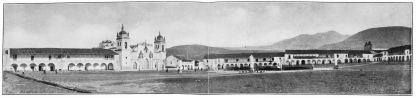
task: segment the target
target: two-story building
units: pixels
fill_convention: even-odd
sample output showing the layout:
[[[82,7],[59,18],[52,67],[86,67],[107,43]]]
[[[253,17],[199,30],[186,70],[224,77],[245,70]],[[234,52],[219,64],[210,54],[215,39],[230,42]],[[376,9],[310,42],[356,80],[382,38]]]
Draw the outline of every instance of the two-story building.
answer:
[[[16,71],[18,70],[37,71],[41,71],[45,70],[49,71],[62,70],[114,70],[115,65],[117,61],[118,54],[111,50],[107,49],[85,49],[63,48],[10,48],[8,49],[4,49],[3,54],[3,66],[4,70],[12,70]]]

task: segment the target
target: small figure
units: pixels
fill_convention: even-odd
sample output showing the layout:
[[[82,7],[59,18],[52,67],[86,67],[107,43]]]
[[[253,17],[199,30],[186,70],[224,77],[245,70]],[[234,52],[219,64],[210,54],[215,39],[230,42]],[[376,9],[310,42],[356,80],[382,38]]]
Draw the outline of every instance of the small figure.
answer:
[[[167,74],[168,73],[168,69],[166,69]]]
[[[43,70],[43,73],[46,74],[46,70]]]

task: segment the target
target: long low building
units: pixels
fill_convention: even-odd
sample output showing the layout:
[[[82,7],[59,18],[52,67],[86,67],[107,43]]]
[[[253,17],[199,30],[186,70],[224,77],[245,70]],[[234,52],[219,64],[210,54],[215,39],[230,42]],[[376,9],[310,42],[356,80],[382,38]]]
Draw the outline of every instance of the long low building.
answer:
[[[231,67],[238,67],[240,68],[245,67],[249,67],[254,66],[254,68],[261,66],[269,66],[272,68],[280,68],[284,65],[302,67],[302,65],[310,65],[315,64],[313,65],[323,64],[346,63],[356,63],[369,62],[373,61],[373,55],[370,51],[364,50],[286,50],[285,52],[267,53],[249,53],[227,54],[209,54],[204,57],[204,64],[209,68],[214,70],[218,70],[227,69]],[[254,61],[250,60],[250,56],[252,56]]]
[[[14,70],[41,71],[45,70],[49,71],[62,70],[114,70],[115,65],[117,60],[118,54],[111,50],[107,49],[85,49],[63,48],[12,48],[8,49],[5,49],[3,53],[3,66],[4,70]]]
[[[276,53],[248,53],[228,54],[210,54],[205,56],[203,61],[205,65],[208,69],[218,70],[227,69],[234,67],[242,68],[244,67],[248,67],[269,66],[273,66],[277,68],[281,68],[281,66],[284,60],[284,52],[278,52]],[[250,59],[251,55],[254,58]]]
[[[373,55],[370,51],[364,50],[286,50],[285,55],[285,65],[298,65],[315,64],[315,65],[320,64],[324,64],[343,63],[355,63],[368,62],[373,61]]]

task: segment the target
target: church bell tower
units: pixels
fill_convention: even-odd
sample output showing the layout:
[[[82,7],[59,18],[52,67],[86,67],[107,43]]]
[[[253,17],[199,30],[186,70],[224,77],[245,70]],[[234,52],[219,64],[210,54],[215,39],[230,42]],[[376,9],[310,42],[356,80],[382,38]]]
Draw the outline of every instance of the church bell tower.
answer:
[[[122,68],[130,68],[127,66],[131,66],[131,51],[132,51],[129,46],[130,42],[129,33],[125,31],[124,32],[124,27],[122,24],[121,31],[117,33],[117,50],[116,50],[119,54],[119,60],[118,62],[120,66],[120,70],[126,70],[124,69]]]
[[[164,68],[166,64],[166,46],[165,37],[162,36],[159,30],[159,34],[156,38],[155,36],[154,46],[155,44],[154,49],[154,61],[155,59],[158,63],[156,64],[158,65],[157,68],[159,70],[164,70]]]

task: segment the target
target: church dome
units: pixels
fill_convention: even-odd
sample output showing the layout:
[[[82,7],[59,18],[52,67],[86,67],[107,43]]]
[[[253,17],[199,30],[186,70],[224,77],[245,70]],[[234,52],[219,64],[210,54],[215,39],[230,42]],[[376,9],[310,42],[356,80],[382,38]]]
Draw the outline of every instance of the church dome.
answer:
[[[128,33],[125,31],[124,30],[124,26],[122,24],[121,32],[120,30],[119,35],[126,34]]]
[[[119,35],[126,34],[127,34],[127,32],[123,30],[124,31],[120,31],[119,34]]]
[[[165,37],[161,36],[160,32],[159,30],[159,35],[155,38],[155,42],[165,42]]]

